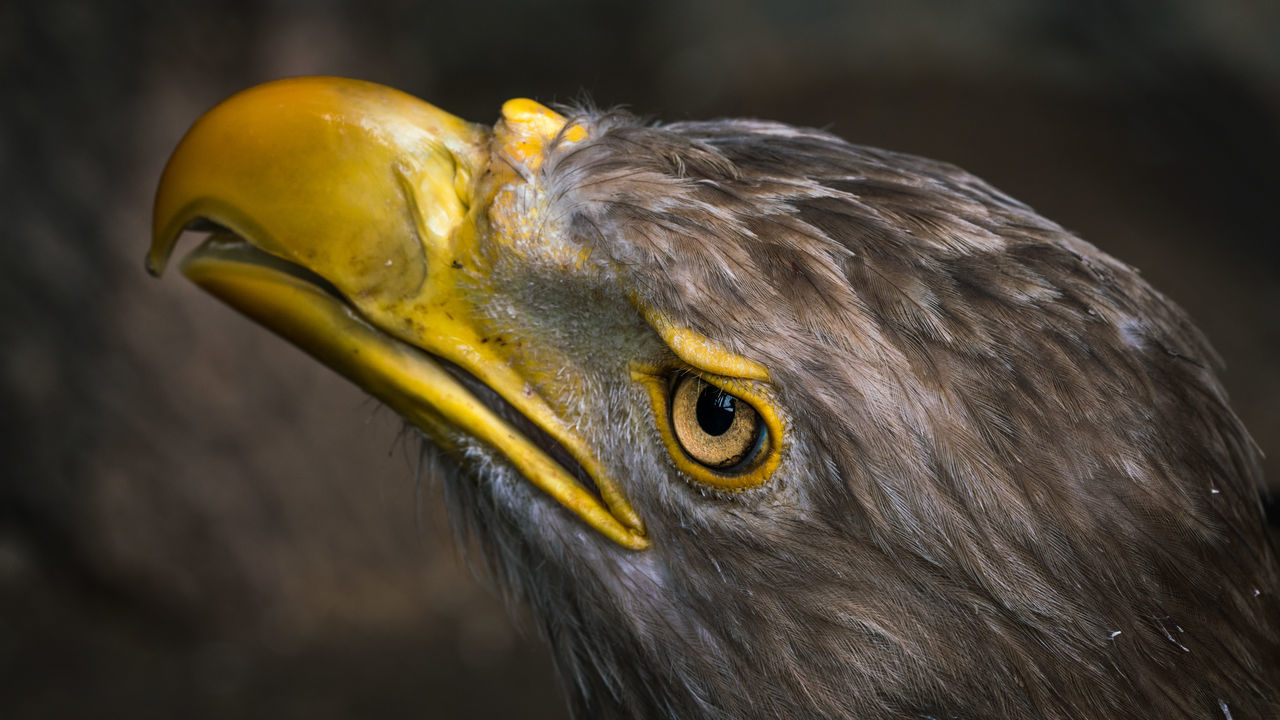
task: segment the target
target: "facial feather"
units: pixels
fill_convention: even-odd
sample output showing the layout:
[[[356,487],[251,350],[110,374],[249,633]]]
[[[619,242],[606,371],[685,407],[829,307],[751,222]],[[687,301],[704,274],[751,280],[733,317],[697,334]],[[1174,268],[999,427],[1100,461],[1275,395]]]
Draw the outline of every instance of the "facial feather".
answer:
[[[667,352],[627,309],[626,294],[766,367],[789,434],[783,465],[767,487],[742,495],[708,497],[678,479],[654,433],[631,431],[653,425],[643,401],[617,372],[621,358],[572,357],[566,385],[587,388],[567,400],[592,438],[614,437],[610,461],[627,472],[627,489],[658,541],[642,559],[548,548],[521,536],[529,496],[510,505],[495,558],[516,592],[532,602],[585,717],[937,717],[1049,718],[1121,716],[1216,717],[1225,701],[1238,716],[1276,714],[1277,643],[1276,562],[1257,511],[1258,457],[1211,372],[1215,355],[1181,311],[1128,268],[965,172],[941,163],[853,146],[822,132],[742,121],[647,126],[616,113],[576,117],[591,139],[551,153],[535,182],[540,214],[555,218],[528,247],[582,247],[591,260],[569,275],[524,276],[542,300],[519,299],[532,329],[552,307],[577,307],[578,336],[605,337],[623,327],[627,343],[605,346],[630,358]],[[547,250],[546,267],[564,265]]]

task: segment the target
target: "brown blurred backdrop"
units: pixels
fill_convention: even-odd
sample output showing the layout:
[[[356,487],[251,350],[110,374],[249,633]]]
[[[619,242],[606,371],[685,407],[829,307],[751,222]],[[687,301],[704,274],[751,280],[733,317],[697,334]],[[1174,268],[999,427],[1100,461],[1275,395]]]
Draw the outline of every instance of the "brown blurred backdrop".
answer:
[[[667,120],[746,114],[829,128],[853,141],[943,158],[968,168],[1131,264],[1187,308],[1221,351],[1234,404],[1264,451],[1273,485],[1280,471],[1280,4],[1233,0],[983,0],[965,3],[810,0],[656,0],[644,3],[412,2],[81,2],[46,0],[0,6],[2,242],[0,246],[0,448],[0,717],[266,718],[566,716],[544,654],[458,560],[432,486],[415,478],[417,442],[392,415],[326,370],[172,275],[157,283],[142,273],[152,191],[168,153],[198,114],[231,92],[268,79],[295,74],[340,74],[392,84],[473,120],[491,122],[503,100],[521,94],[552,102],[588,97]]]

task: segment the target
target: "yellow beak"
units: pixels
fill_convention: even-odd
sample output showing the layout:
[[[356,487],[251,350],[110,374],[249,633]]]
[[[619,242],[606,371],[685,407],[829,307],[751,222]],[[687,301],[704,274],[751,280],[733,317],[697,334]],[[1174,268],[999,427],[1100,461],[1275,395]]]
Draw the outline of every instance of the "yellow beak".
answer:
[[[507,160],[525,161],[558,131],[555,114],[527,100],[509,104],[496,141],[493,133],[388,87],[337,78],[302,78],[269,83],[238,94],[211,110],[194,125],[170,158],[157,193],[149,269],[159,275],[183,229],[204,227],[219,231],[183,263],[183,272],[200,286],[319,359],[383,401],[447,448],[460,431],[501,452],[525,477],[595,529],[624,547],[639,549],[649,545],[637,515],[593,451],[512,366],[499,343],[487,343],[476,325],[477,279],[472,272],[465,291],[458,285],[460,275],[475,267],[477,223],[489,201],[476,190],[495,142]],[[545,444],[540,445],[479,399],[440,359],[461,368],[492,390],[564,450],[595,483],[599,497],[576,480]]]

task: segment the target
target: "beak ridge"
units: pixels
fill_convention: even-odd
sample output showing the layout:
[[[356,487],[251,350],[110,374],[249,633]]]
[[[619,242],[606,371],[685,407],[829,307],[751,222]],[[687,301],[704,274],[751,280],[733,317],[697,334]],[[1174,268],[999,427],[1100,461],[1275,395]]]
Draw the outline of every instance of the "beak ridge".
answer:
[[[445,243],[451,230],[464,219],[470,202],[471,179],[487,160],[489,129],[462,120],[414,97],[380,85],[342,78],[308,77],[275,81],[238,93],[206,113],[183,138],[166,167],[157,192],[147,268],[154,276],[162,273],[180,234],[194,223],[206,222],[242,237],[265,252],[305,267],[329,280],[349,297],[411,295],[424,282],[427,246]],[[414,202],[418,193],[426,193],[428,202]]]

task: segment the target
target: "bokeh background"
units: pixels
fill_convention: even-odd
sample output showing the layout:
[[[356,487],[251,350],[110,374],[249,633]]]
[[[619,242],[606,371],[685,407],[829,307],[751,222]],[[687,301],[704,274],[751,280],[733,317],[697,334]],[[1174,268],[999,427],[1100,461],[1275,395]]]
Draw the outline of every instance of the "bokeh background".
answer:
[[[625,3],[287,1],[151,3],[12,0],[0,6],[0,227],[0,718],[118,717],[145,718],[566,717],[544,650],[460,562],[432,484],[416,477],[417,441],[393,415],[296,351],[201,294],[175,273],[158,282],[142,273],[151,197],[166,156],[195,117],[226,95],[260,81],[297,74],[341,74],[395,85],[465,117],[490,123],[509,96],[568,102],[583,96],[662,119],[756,116],[827,128],[856,141],[945,159],[969,168],[1132,265],[1190,311],[1221,351],[1234,404],[1264,451],[1273,485],[1280,472],[1280,3],[1245,0],[981,0],[976,2],[791,0],[659,0]]]

